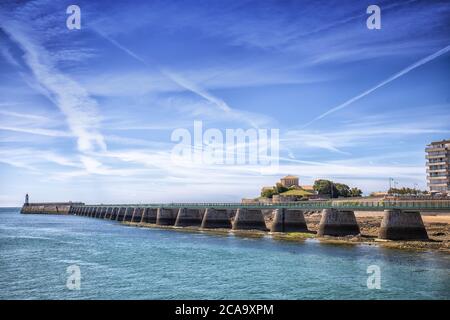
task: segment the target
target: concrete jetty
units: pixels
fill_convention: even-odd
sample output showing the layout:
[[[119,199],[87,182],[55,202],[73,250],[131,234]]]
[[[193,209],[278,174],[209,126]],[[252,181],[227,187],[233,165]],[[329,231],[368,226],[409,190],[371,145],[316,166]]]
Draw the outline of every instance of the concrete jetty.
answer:
[[[204,213],[201,228],[218,228],[231,229],[232,227],[231,221],[229,217],[229,213],[225,210],[221,209],[207,208]]]
[[[158,203],[138,205],[87,205],[77,202],[28,203],[28,195],[20,212],[24,214],[66,214],[107,219],[118,221],[131,221],[135,223],[145,223],[169,226],[194,226],[204,228],[220,228],[236,230],[258,230],[267,231],[263,213],[267,216],[272,210],[274,215],[271,231],[276,232],[303,232],[308,231],[303,212],[323,210],[317,236],[336,236],[359,235],[360,231],[353,210],[380,211],[384,210],[384,217],[380,227],[379,234],[379,239],[402,240],[427,240],[428,236],[421,217],[421,212],[450,212],[450,201],[443,200],[417,201],[402,200],[398,201],[305,201],[269,204],[265,203]]]
[[[162,208],[158,208],[157,213],[157,217],[156,224],[159,225],[174,225],[177,217],[178,211],[178,209]]]
[[[271,232],[307,232],[308,230],[304,216],[304,215],[302,210],[290,210],[284,208],[280,209],[274,209],[274,216],[271,228]]]
[[[357,235],[361,232],[357,223],[356,218],[353,211],[343,210],[342,211],[334,209],[325,209],[322,211],[322,215],[317,234],[319,236],[338,236]]]
[[[142,216],[141,223],[147,223],[156,224],[157,216],[157,209],[153,208],[145,208]]]
[[[42,203],[25,203],[20,211],[21,213],[28,214],[38,214],[42,213],[51,214],[69,214],[70,209],[74,206],[82,206],[85,204],[81,202],[51,202],[47,203],[46,202]]]
[[[257,230],[266,231],[268,230],[265,223],[261,210],[253,209],[239,208],[236,213],[232,226],[232,230]]]
[[[175,226],[178,227],[195,226],[200,227],[202,223],[202,219],[203,217],[202,212],[198,209],[197,209],[180,208],[178,212],[177,217],[175,222]]]
[[[392,209],[390,210],[384,210],[384,214],[379,232],[379,239],[400,240],[426,240],[429,238],[419,211],[412,211],[406,210]]]

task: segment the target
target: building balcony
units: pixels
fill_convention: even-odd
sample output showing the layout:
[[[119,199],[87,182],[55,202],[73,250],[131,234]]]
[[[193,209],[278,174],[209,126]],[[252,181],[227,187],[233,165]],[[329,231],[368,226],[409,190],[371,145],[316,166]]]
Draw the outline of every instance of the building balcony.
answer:
[[[426,147],[425,150],[427,152],[433,152],[444,151],[447,149],[444,147]]]
[[[449,160],[446,160],[447,156],[448,155],[426,155],[425,158],[428,159],[437,159],[442,158],[443,163],[444,162]]]

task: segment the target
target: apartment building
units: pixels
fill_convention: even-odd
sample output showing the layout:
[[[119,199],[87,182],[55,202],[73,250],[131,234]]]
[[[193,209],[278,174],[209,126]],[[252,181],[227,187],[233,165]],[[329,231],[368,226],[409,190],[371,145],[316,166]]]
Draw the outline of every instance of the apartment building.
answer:
[[[426,153],[427,179],[427,185],[431,193],[450,193],[450,140],[441,140],[443,141],[431,142],[425,149]]]

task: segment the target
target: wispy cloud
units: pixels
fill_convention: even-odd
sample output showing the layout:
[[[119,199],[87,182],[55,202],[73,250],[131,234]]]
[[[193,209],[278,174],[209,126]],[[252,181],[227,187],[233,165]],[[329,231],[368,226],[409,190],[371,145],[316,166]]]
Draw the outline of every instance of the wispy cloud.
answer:
[[[16,127],[4,126],[0,125],[0,130],[5,130],[32,134],[36,135],[40,135],[52,137],[73,137],[73,134],[63,131],[47,129],[37,128],[30,128]]]
[[[7,116],[9,116],[27,119],[31,120],[44,121],[48,120],[48,117],[27,113],[23,113],[10,111],[0,110],[0,114]]]
[[[100,31],[96,30],[99,35],[127,54],[134,59],[142,63],[148,68],[156,68],[165,76],[181,87],[208,101],[220,111],[226,114],[236,115],[236,119],[248,122],[251,126],[255,127],[259,126],[250,118],[244,118],[233,109],[222,99],[217,97],[195,83],[176,73],[158,65],[153,62],[151,66],[148,62],[135,53],[107,35]],[[220,114],[217,115],[220,117]]]
[[[36,41],[26,35],[27,33],[23,25],[17,22],[9,20],[2,20],[0,24],[1,27],[11,39],[23,50],[25,61],[33,73],[39,84],[47,91],[49,96],[56,105],[65,116],[69,127],[73,134],[77,137],[79,150],[83,152],[91,150],[96,147],[105,149],[106,145],[102,136],[98,131],[100,119],[97,110],[97,104],[80,85],[68,76],[58,71],[55,67],[47,51]]]
[[[418,61],[407,67],[371,88],[352,98],[337,106],[332,108],[318,116],[309,122],[302,126],[302,128],[307,127],[313,123],[335,112],[347,107],[353,103],[368,95],[378,89],[417,68],[443,55],[450,51],[450,44],[442,49]]]

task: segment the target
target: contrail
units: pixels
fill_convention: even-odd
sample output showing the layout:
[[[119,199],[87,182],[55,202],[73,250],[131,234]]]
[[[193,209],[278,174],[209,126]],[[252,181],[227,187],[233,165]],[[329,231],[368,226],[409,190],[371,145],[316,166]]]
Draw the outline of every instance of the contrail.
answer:
[[[129,55],[143,64],[148,67],[156,67],[160,73],[172,80],[175,83],[181,87],[189,91],[194,93],[199,96],[216,105],[220,109],[225,112],[230,112],[233,110],[223,100],[214,96],[205,90],[178,75],[164,69],[162,69],[155,64],[151,66],[143,59],[130,50],[119,43],[115,40],[111,38],[99,31],[95,30],[98,34]]]
[[[342,109],[348,106],[354,102],[360,99],[381,87],[400,77],[417,68],[425,64],[450,51],[450,44],[444,48],[418,61],[397,73],[373,87],[356,96],[333,108],[329,110],[307,123],[300,128],[304,128],[317,121],[325,117],[330,114]]]

